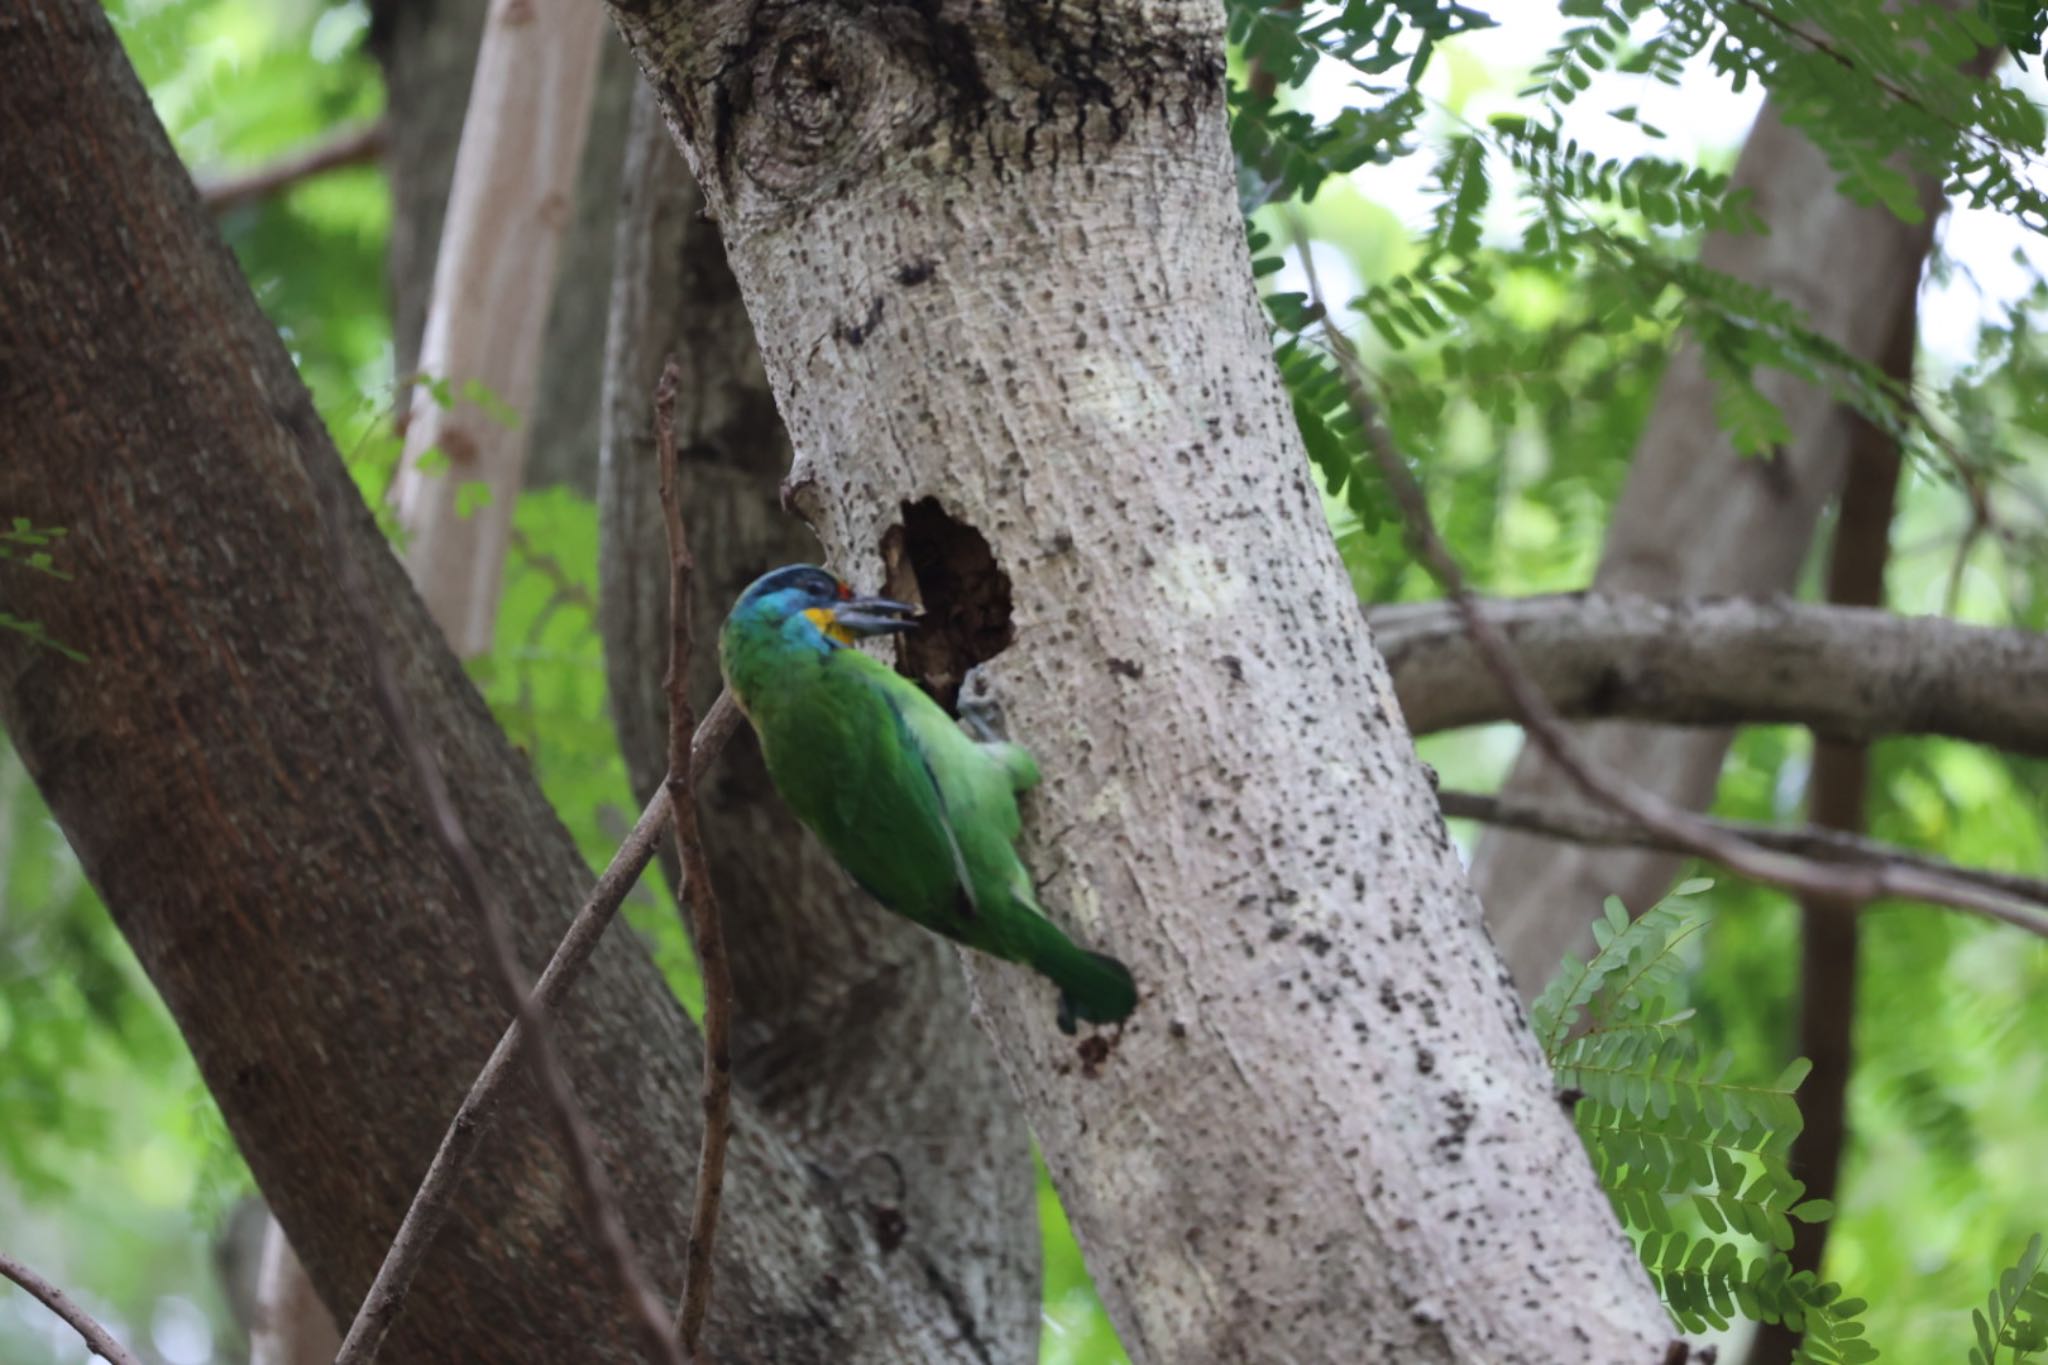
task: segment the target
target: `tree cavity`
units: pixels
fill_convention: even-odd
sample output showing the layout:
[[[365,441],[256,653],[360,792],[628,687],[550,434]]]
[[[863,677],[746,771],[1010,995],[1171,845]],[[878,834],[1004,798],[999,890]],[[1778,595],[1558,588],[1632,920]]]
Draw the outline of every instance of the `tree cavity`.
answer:
[[[981,531],[949,514],[935,497],[902,504],[902,521],[888,529],[880,544],[885,567],[885,593],[922,606],[925,617],[921,628],[897,639],[897,668],[955,714],[961,685],[969,670],[999,654],[1014,641],[1011,583]]]

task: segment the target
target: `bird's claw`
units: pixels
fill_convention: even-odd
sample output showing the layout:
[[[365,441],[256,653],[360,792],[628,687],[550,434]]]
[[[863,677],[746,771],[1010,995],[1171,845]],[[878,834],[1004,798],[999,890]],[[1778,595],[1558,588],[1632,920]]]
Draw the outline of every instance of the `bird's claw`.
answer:
[[[1004,742],[1008,737],[1001,704],[992,694],[979,667],[968,671],[962,682],[957,703],[960,725],[976,740],[983,743]]]

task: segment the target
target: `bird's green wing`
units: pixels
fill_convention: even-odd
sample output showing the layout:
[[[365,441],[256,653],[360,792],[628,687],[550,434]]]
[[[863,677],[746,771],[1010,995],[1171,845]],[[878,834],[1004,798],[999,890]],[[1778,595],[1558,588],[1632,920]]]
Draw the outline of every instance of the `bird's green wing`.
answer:
[[[902,750],[921,769],[922,782],[912,781],[916,803],[936,817],[959,877],[964,908],[973,918],[972,924],[956,924],[940,930],[972,946],[1015,960],[1029,961],[1037,954],[1047,931],[1059,933],[1039,910],[1029,875],[1014,851],[1021,824],[1015,799],[1018,747],[983,745],[970,738],[948,714],[919,689],[876,661],[848,650],[842,654],[849,674],[862,678],[883,698],[896,725]]]

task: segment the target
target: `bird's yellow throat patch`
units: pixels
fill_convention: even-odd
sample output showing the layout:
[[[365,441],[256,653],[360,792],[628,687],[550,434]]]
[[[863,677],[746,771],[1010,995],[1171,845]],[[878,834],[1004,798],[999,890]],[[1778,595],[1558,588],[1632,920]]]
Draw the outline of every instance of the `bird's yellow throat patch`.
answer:
[[[837,622],[836,614],[832,609],[820,607],[805,610],[803,614],[827,637],[843,645],[852,645],[855,637]]]

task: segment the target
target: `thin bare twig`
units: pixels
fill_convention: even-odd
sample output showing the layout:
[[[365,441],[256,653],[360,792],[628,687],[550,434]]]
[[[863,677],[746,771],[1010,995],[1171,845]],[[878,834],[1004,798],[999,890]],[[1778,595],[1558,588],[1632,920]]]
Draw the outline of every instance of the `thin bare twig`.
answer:
[[[141,1365],[136,1357],[114,1339],[107,1329],[56,1286],[5,1253],[0,1253],[0,1275],[14,1282],[77,1331],[94,1354],[116,1365]]]
[[[1905,867],[1930,876],[1971,882],[2003,896],[2007,911],[1991,917],[2048,938],[2048,882],[2018,874],[1957,866],[1868,838],[1812,826],[1785,828],[1700,817],[1725,834],[1767,848],[1830,863]],[[1688,855],[1692,849],[1654,833],[1638,822],[1596,810],[1540,805],[1505,797],[1447,789],[1438,793],[1442,813],[1448,818],[1469,819],[1569,843],[1642,848]]]
[[[659,1291],[639,1258],[609,1180],[597,1156],[595,1136],[575,1097],[565,1066],[517,953],[508,915],[459,814],[445,774],[410,713],[396,669],[371,610],[367,576],[342,536],[341,509],[324,500],[321,509],[343,593],[356,612],[359,632],[370,666],[378,708],[407,760],[427,806],[432,831],[461,892],[484,934],[495,970],[493,977],[505,1007],[519,1024],[537,1081],[548,1100],[582,1197],[584,1215],[605,1250],[643,1336],[649,1358],[665,1365],[683,1365]],[[370,1349],[357,1321],[344,1343],[336,1364],[367,1358]]]
[[[733,990],[720,914],[700,834],[693,788],[696,771],[689,741],[693,715],[688,693],[688,665],[694,642],[690,592],[695,565],[683,522],[673,421],[679,367],[672,355],[665,365],[653,399],[662,503],[669,547],[671,642],[665,685],[670,709],[668,792],[683,883],[681,890],[705,994],[703,1109],[704,1124],[686,1258],[685,1287],[676,1323],[685,1353],[694,1361],[709,1305],[715,1241],[730,1125],[730,1026]]]
[[[247,202],[264,198],[331,170],[374,160],[383,152],[388,140],[388,122],[381,118],[370,123],[341,130],[323,140],[289,153],[277,161],[245,171],[197,177],[201,196],[208,209],[218,214]]]
[[[351,1328],[335,1365],[359,1365],[373,1357],[405,1297],[429,1246],[446,1217],[461,1173],[490,1123],[526,1033],[516,1017],[501,1037],[451,1121]],[[558,1008],[621,905],[651,861],[672,812],[666,788],[653,795],[570,925],[533,991],[529,1001],[542,1016]],[[705,771],[738,727],[739,713],[728,694],[722,694],[696,729],[692,751],[693,771]]]
[[[1493,674],[1530,740],[1590,799],[1630,819],[1684,853],[1714,862],[1753,880],[1799,893],[1858,903],[1893,897],[1938,904],[2015,922],[2011,900],[1969,883],[1908,866],[1830,864],[1760,846],[1726,831],[1590,759],[1519,662],[1503,634],[1481,608],[1431,516],[1420,485],[1392,441],[1369,390],[1356,349],[1342,333],[1330,333],[1326,342],[1346,385],[1348,401],[1361,421],[1376,463],[1402,511],[1409,548],[1457,608],[1485,666]],[[1312,268],[1307,279],[1314,308],[1325,309]]]

